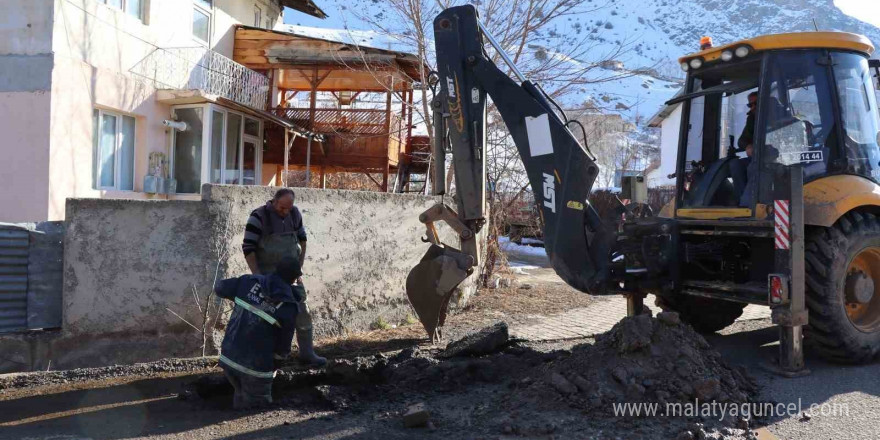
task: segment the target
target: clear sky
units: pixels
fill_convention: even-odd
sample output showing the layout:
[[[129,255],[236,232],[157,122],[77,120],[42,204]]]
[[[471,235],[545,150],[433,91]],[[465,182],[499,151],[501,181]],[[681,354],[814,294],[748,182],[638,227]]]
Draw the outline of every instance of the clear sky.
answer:
[[[880,3],[876,0],[834,0],[834,4],[843,11],[843,12],[860,20],[874,25],[875,26],[880,27]]]
[[[297,24],[305,26],[331,28],[345,28],[344,18],[350,18],[351,14],[344,13],[341,8],[345,8],[346,2],[337,0],[317,0],[316,3],[330,16],[327,20],[318,19],[290,9],[286,9],[284,15],[284,22],[288,24]],[[845,13],[858,19],[874,25],[880,28],[880,0],[834,0],[834,4]],[[362,27],[357,23],[350,23],[350,27],[356,29]]]

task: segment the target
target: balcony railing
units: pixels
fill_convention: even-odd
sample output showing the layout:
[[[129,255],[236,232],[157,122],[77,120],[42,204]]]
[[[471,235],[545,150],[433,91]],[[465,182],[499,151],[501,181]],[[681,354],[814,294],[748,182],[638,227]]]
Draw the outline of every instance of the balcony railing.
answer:
[[[266,107],[269,84],[268,78],[216,52],[203,48],[178,48],[164,49],[160,48],[155,50],[131,69],[132,73],[148,79],[158,89],[191,90],[201,90],[207,93],[220,96],[262,111]]]
[[[394,135],[400,129],[401,119],[399,114],[391,113],[390,129],[386,129],[386,122],[387,112],[383,109],[335,109],[319,108],[315,109],[314,124],[310,123],[311,119],[311,110],[307,108],[296,108],[280,107],[272,110],[276,115],[292,121],[299,126],[306,128],[315,132],[324,134],[343,133],[371,135],[387,135],[389,131]]]

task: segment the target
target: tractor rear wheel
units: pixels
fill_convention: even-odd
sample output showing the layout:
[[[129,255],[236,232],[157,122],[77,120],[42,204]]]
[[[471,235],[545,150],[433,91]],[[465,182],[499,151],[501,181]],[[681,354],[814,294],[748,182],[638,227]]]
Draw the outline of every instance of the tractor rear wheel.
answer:
[[[678,313],[682,321],[688,323],[699,333],[714,333],[734,323],[742,314],[746,304],[722,300],[685,295],[678,295],[674,297],[657,297],[655,304],[665,311],[673,311]]]
[[[809,323],[805,330],[805,343],[823,357],[833,361],[848,363],[862,363],[874,359],[880,351],[880,222],[874,214],[852,212],[843,216],[830,228],[815,229],[808,235],[805,245],[806,300],[809,312]]]

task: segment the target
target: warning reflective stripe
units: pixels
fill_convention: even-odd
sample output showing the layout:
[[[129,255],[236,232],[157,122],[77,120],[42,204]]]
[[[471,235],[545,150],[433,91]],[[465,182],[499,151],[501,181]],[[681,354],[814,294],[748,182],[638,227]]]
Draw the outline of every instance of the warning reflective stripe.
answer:
[[[236,297],[234,301],[236,304],[260,317],[272,325],[279,327],[281,327],[277,320],[265,312],[254,306],[237,297]]]
[[[781,250],[789,250],[791,245],[790,218],[790,206],[788,200],[774,200],[774,210],[775,242],[775,248]]]
[[[238,371],[255,377],[262,378],[266,378],[270,379],[274,378],[276,373],[275,371],[269,372],[260,372],[243,366],[229,359],[221,354],[219,357],[219,361],[228,366]]]

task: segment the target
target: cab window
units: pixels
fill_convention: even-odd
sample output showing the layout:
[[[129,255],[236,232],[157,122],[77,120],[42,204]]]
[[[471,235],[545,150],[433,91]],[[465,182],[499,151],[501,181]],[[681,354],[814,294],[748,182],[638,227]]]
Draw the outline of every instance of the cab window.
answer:
[[[834,70],[844,132],[844,148],[847,160],[847,172],[865,176],[880,181],[880,146],[878,146],[878,134],[880,134],[880,114],[878,114],[877,100],[867,59],[860,55],[849,53],[834,53],[833,58]]]
[[[784,165],[804,163],[804,178],[808,180],[827,174],[828,165],[835,157],[837,150],[837,141],[831,91],[827,68],[816,61],[824,55],[817,51],[788,51],[773,54],[768,71],[768,91],[760,104],[765,125],[765,133],[763,154],[765,163],[776,163]],[[764,203],[769,196],[769,185],[761,185],[762,190],[759,199]]]

